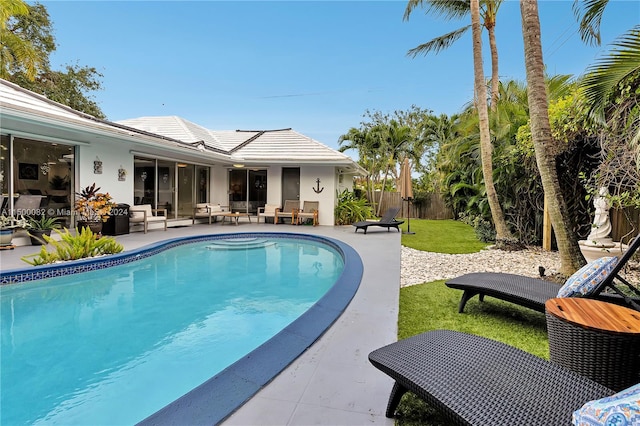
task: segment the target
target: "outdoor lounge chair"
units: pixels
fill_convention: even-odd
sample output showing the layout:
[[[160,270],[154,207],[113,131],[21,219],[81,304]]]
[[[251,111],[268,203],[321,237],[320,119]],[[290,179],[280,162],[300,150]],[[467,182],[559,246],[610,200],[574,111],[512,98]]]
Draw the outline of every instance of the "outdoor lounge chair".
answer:
[[[141,205],[134,205],[129,209],[130,215],[130,224],[142,224],[144,227],[144,233],[148,233],[148,224],[151,223],[163,222],[165,232],[167,229],[167,209],[152,209],[151,204],[143,204]]]
[[[262,207],[258,207],[257,212],[257,222],[260,223],[260,218],[263,218],[263,220],[266,224],[266,218],[273,218],[275,222],[276,211],[279,207],[279,205],[273,204],[264,204],[266,205]]]
[[[195,224],[195,220],[198,218],[208,218],[209,225],[219,217],[224,213],[223,208],[219,205],[211,205],[207,203],[197,203],[193,211],[192,224]]]
[[[363,229],[365,235],[367,232],[367,227],[372,226],[386,227],[388,231],[392,228],[394,228],[399,231],[399,225],[405,222],[402,220],[396,220],[395,217],[401,209],[399,208],[389,208],[385,213],[382,218],[378,221],[362,221],[351,224],[356,227],[355,232],[360,229]]]
[[[304,201],[303,205],[303,209],[296,213],[296,221],[295,219],[296,224],[300,225],[304,220],[311,219],[313,220],[313,226],[318,226],[318,217],[319,201]]]
[[[485,295],[513,303],[541,312],[545,313],[545,301],[557,297],[561,286],[555,282],[519,275],[503,273],[480,272],[482,273],[470,273],[448,280],[445,284],[451,288],[463,290],[463,294],[459,306],[458,312],[462,313],[467,302],[475,295],[479,295],[479,300],[483,301]],[[621,291],[616,281],[628,287],[631,292],[639,296],[638,290],[618,274],[640,246],[640,233],[630,243],[626,251],[620,257],[616,265],[601,283],[584,296],[622,305],[623,304],[636,310],[640,310],[640,301],[637,296],[633,298]],[[605,294],[605,289],[612,290]]]
[[[395,380],[386,410],[386,417],[393,417],[402,395],[409,390],[443,413],[452,424],[465,425],[525,425],[530,426],[569,425],[574,411],[580,409],[586,402],[613,395],[614,391],[557,364],[545,360],[506,344],[478,336],[447,330],[437,330],[417,335],[380,348],[368,354],[372,364]]]
[[[299,209],[300,204],[299,200],[285,200],[283,209],[278,208],[276,209],[274,221],[275,224],[278,224],[280,219],[285,218],[291,218],[291,224],[294,224],[295,215]]]

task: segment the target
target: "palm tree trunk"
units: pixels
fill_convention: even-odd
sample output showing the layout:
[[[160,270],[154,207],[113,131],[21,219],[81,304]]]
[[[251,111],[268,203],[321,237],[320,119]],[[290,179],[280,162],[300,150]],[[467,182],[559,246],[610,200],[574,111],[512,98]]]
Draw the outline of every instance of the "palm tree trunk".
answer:
[[[537,164],[539,170],[551,221],[556,237],[561,263],[561,272],[566,275],[570,275],[586,262],[579,249],[578,239],[569,215],[567,205],[562,194],[557,173],[555,157],[549,148],[554,142],[552,138],[548,114],[548,104],[544,76],[544,66],[540,36],[541,35],[537,0],[521,0],[520,4],[522,19],[528,99],[530,113],[531,129]]]
[[[474,71],[476,105],[478,113],[479,121],[481,156],[482,168],[485,187],[494,225],[496,229],[496,237],[497,243],[511,237],[504,215],[499,202],[493,179],[492,156],[492,147],[489,128],[489,120],[487,106],[487,92],[483,69],[482,52],[481,32],[479,8],[479,0],[471,0],[470,4],[471,10],[473,45]]]
[[[495,35],[495,24],[488,26],[485,21],[485,26],[487,26],[491,56],[492,69],[491,82],[491,111],[494,112],[497,110],[498,99],[499,95],[499,78],[498,55],[496,40]]]
[[[382,184],[380,197],[377,209],[377,216],[380,216],[381,209],[384,191],[385,191],[386,181],[387,179],[390,166],[387,163],[387,166]]]

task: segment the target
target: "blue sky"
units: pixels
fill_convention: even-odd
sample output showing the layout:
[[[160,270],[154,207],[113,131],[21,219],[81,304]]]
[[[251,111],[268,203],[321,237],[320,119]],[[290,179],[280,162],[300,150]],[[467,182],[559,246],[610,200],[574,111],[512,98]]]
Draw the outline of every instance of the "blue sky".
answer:
[[[336,149],[340,135],[359,125],[366,109],[388,112],[407,109],[414,104],[437,114],[458,112],[472,99],[473,70],[470,32],[449,49],[438,54],[413,59],[406,56],[406,50],[465,25],[467,21],[437,21],[418,8],[407,22],[402,20],[407,1],[45,1],[52,22],[58,48],[51,58],[54,68],[67,64],[91,65],[103,74],[104,90],[95,93],[94,97],[110,121],[144,116],[176,115],[215,130],[242,129],[273,129],[289,127]],[[636,0],[611,0],[602,22],[603,47],[589,47],[580,40],[571,0],[560,1],[540,0],[543,53],[549,74],[582,74],[616,37],[640,22],[640,3]],[[501,7],[496,28],[502,79],[525,80],[519,2],[506,0]],[[490,63],[485,39],[485,74],[489,77]]]

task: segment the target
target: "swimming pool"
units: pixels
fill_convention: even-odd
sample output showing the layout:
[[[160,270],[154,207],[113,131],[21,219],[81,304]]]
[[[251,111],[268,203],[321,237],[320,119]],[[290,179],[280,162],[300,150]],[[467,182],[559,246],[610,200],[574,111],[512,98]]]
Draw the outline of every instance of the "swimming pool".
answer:
[[[111,256],[105,261],[112,265],[126,263],[158,253],[163,257],[168,248],[196,243],[205,256],[227,256],[225,263],[248,264],[252,274],[260,269],[255,261],[246,257],[248,250],[219,250],[218,243],[224,240],[239,242],[267,238],[276,238],[280,247],[287,238],[295,237],[297,241],[303,240],[306,244],[296,249],[300,256],[293,256],[291,252],[280,257],[276,266],[280,268],[285,259],[295,259],[296,274],[304,277],[303,282],[310,281],[312,275],[326,273],[327,262],[315,260],[314,253],[327,250],[336,252],[344,267],[335,284],[318,302],[308,301],[303,315],[285,319],[278,334],[220,373],[147,419],[148,423],[168,423],[173,417],[177,423],[215,423],[220,421],[265,384],[316,340],[344,309],[357,289],[362,273],[362,265],[355,251],[341,242],[326,238],[288,234],[265,234],[230,234],[171,240],[123,255]],[[161,380],[165,375],[183,376],[188,370],[177,361],[166,368],[149,368],[142,374],[133,378],[141,398],[135,399],[135,404],[141,404],[163,387]],[[194,322],[184,321],[177,336],[172,338],[171,343],[182,351],[175,359],[192,363],[185,354],[195,351],[197,341],[193,334],[207,322],[224,325],[222,317],[215,316]],[[166,280],[182,285],[177,292],[189,295],[188,281],[199,281],[216,273],[215,269],[191,279],[180,279],[189,272],[182,269],[178,276],[166,272],[154,273],[155,288],[151,289],[133,287],[135,291],[156,295]],[[128,290],[119,293],[102,289],[106,285],[98,280],[94,285],[82,287],[98,293],[98,300],[110,299],[113,306],[122,305],[129,310]],[[89,390],[90,398],[118,394],[117,377],[108,377],[107,384],[103,381]],[[87,313],[87,307],[74,306],[74,318],[82,318],[86,328],[99,329],[103,317]],[[69,374],[69,367],[50,369],[40,374],[22,373],[21,380],[28,382],[38,377],[50,377]],[[237,290],[236,295],[255,294],[248,309],[257,310],[264,296],[260,287],[250,290]],[[31,268],[27,280],[38,276],[63,275],[71,271],[62,271],[59,266],[46,271],[41,268]],[[74,270],[94,269],[97,277],[105,275],[95,260],[88,264],[84,261],[63,267]],[[72,345],[74,351],[84,351],[81,357],[98,357],[104,350],[92,351],[90,345]],[[292,311],[292,306],[269,301],[270,314]],[[155,321],[162,326],[170,316],[171,305],[157,303],[163,308],[156,314],[164,321]],[[5,325],[11,322],[3,301],[3,352],[7,349],[4,342],[12,336],[5,336]],[[52,308],[55,304],[70,305],[64,298],[58,300],[46,291],[46,303]],[[136,261],[127,267],[135,267],[134,274],[149,275],[149,271],[139,266],[140,262]],[[2,275],[2,281],[16,281],[21,274],[11,271]],[[31,359],[23,369],[38,371],[40,360]],[[61,352],[70,348],[43,348],[38,358],[44,359],[49,351]],[[242,330],[242,323],[232,322],[226,329]],[[292,293],[300,283],[294,285],[292,280],[286,280],[290,284],[285,293]],[[122,275],[118,285],[122,288],[132,285]],[[46,321],[39,328],[49,329],[50,335],[57,332]],[[138,369],[139,360],[133,358],[127,368]],[[7,383],[3,374],[3,396],[11,387],[11,383]],[[4,299],[16,286],[2,288]],[[222,280],[228,286],[236,283],[227,278]],[[107,374],[117,375],[121,372],[107,371]],[[153,362],[145,362],[146,367],[153,367]],[[122,422],[130,424],[143,418]],[[67,404],[77,404],[72,398]],[[134,321],[136,326],[145,319]],[[138,337],[133,344],[145,339]],[[262,313],[261,324],[266,322]],[[29,397],[31,406],[35,399]],[[113,425],[113,417],[107,420]],[[106,316],[104,308],[100,315]],[[23,339],[28,330],[23,330]],[[95,297],[90,299],[95,304]]]

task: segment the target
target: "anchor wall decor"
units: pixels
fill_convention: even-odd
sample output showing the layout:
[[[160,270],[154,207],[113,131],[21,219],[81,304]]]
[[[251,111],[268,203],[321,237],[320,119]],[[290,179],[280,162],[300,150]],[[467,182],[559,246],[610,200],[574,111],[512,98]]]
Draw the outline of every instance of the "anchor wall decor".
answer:
[[[318,194],[322,192],[324,189],[324,187],[320,188],[320,182],[321,182],[320,178],[317,178],[316,182],[317,184],[317,188],[313,188],[312,186],[313,191]]]

